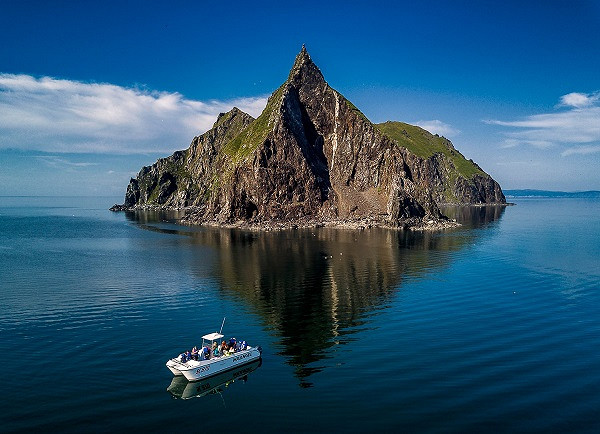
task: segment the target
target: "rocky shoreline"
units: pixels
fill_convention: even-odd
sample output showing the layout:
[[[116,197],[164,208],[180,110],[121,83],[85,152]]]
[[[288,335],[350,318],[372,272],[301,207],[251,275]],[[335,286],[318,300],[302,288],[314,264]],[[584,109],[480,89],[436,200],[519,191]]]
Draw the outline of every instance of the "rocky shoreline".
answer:
[[[277,231],[324,227],[355,230],[363,230],[373,228],[381,228],[401,230],[424,231],[443,231],[457,228],[463,226],[455,220],[444,216],[440,218],[424,218],[416,217],[406,218],[392,224],[388,222],[370,217],[350,218],[318,219],[307,217],[285,220],[240,220],[233,222],[223,222],[204,219],[205,211],[203,207],[167,207],[147,204],[130,207],[124,205],[116,204],[110,210],[116,212],[153,211],[182,212],[186,214],[179,220],[180,224],[190,226],[198,226],[259,231]],[[489,203],[469,204],[443,203],[438,206],[452,206],[468,208],[478,208],[490,206],[514,206],[514,203],[506,202],[504,203]]]
[[[183,218],[180,222],[187,225],[199,225],[209,227],[215,227],[259,231],[280,231],[323,227],[340,229],[361,230],[376,228],[383,228],[401,230],[426,231],[437,231],[451,229],[461,226],[460,224],[453,220],[406,221],[399,225],[392,225],[367,219],[348,220],[350,219],[321,221],[311,220],[277,221],[269,221],[257,223],[245,221],[241,221],[233,223],[226,223],[210,222],[199,223]]]
[[[153,205],[145,205],[132,207],[116,204],[109,210],[116,212],[153,211],[182,212],[186,214],[179,220],[180,224],[190,226],[198,226],[259,231],[277,231],[324,227],[355,230],[363,230],[373,228],[381,228],[401,230],[424,231],[443,231],[457,228],[463,226],[455,220],[444,216],[440,218],[427,218],[411,217],[392,224],[383,220],[378,220],[371,217],[363,218],[354,218],[318,219],[307,217],[285,220],[270,220],[264,221],[240,220],[233,222],[224,222],[203,219],[204,211],[203,207],[168,207]],[[515,203],[496,203],[466,204],[444,203],[439,206],[453,206],[469,208],[478,208],[490,206],[513,206]]]
[[[248,230],[255,231],[277,231],[327,227],[332,228],[359,230],[374,228],[383,228],[401,230],[426,231],[438,231],[452,229],[462,226],[456,220],[447,218],[423,219],[417,217],[407,218],[393,224],[372,218],[350,218],[324,219],[320,220],[308,217],[286,220],[275,220],[261,221],[241,220],[233,222],[221,222],[213,220],[206,220],[202,218],[203,210],[196,207],[164,207],[148,205],[137,207],[127,207],[116,204],[109,210],[117,212],[156,211],[182,211],[186,213],[179,221],[181,225],[212,227]]]

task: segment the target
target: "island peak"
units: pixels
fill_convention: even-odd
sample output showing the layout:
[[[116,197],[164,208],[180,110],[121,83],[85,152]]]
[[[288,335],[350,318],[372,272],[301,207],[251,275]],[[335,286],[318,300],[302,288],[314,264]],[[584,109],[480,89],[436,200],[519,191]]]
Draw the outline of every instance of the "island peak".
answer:
[[[190,211],[185,219],[188,223],[262,227],[289,227],[297,225],[350,224],[355,226],[374,225],[401,227],[446,226],[450,224],[440,211],[439,205],[445,203],[476,204],[506,202],[500,186],[475,163],[464,158],[449,140],[412,125],[393,121],[374,125],[347,99],[329,86],[303,44],[294,62],[287,80],[271,95],[263,112],[256,119],[236,108],[219,115],[212,129],[194,139],[188,149],[159,160],[152,166],[143,168],[129,184],[124,205],[114,206],[115,210],[153,208],[186,208]]]

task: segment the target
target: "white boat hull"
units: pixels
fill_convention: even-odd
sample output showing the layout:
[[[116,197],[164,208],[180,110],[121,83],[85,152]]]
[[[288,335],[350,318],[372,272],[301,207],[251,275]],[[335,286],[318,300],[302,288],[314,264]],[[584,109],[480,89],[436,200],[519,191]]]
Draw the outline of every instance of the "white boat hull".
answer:
[[[261,350],[257,347],[248,347],[246,350],[240,351],[227,356],[214,357],[208,360],[200,360],[198,361],[192,360],[182,363],[177,359],[171,359],[165,364],[174,375],[183,375],[189,381],[197,381],[217,374],[256,360],[260,359],[261,355]]]
[[[166,364],[166,365],[171,372],[175,375],[178,376],[182,376],[183,374],[174,366],[178,363],[176,359],[170,359]]]

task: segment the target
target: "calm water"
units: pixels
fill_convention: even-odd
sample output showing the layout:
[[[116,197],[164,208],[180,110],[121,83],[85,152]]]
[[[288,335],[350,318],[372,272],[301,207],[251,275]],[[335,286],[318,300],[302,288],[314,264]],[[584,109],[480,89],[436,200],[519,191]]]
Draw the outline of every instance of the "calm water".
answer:
[[[173,432],[246,428],[255,432],[307,431],[428,432],[597,432],[600,428],[600,200],[588,199],[518,199],[516,207],[447,210],[466,224],[459,230],[434,234],[376,230],[304,230],[276,233],[258,233],[182,227],[171,223],[168,215],[111,213],[105,209],[122,198],[0,198],[0,431],[57,430],[63,432],[147,430]],[[244,379],[225,378],[216,392],[189,399],[217,385],[175,382],[163,362],[199,342],[199,335],[217,330],[226,315],[225,333],[263,346],[263,363],[240,373]]]

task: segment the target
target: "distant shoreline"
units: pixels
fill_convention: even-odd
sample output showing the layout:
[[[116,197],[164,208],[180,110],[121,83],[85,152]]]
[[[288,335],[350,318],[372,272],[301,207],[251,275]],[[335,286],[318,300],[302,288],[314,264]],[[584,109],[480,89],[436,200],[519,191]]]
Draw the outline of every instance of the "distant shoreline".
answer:
[[[600,198],[600,191],[593,190],[572,192],[556,191],[543,190],[525,189],[518,189],[514,190],[504,190],[505,197],[524,198],[542,197],[551,198]]]

